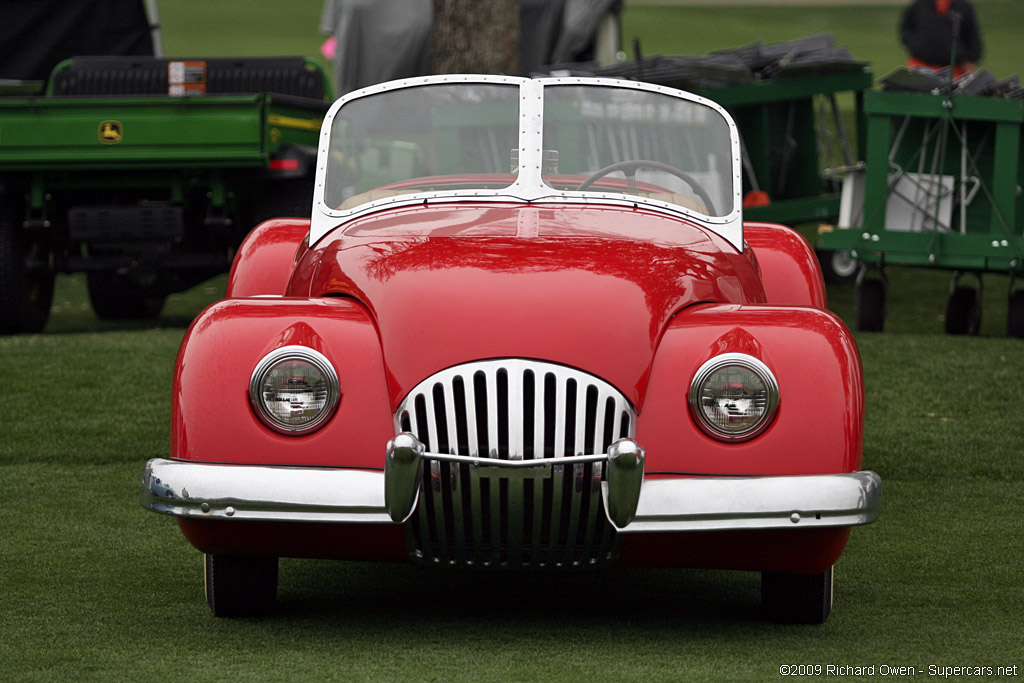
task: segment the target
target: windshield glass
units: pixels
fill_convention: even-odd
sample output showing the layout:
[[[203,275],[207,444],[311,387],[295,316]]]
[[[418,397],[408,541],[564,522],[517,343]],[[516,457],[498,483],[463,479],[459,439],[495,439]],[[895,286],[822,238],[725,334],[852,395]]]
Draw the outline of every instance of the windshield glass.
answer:
[[[670,90],[626,82],[591,79],[527,79],[492,77],[454,76],[386,84],[343,101],[327,127],[328,154],[320,156],[323,170],[323,207],[329,212],[358,211],[368,205],[407,203],[422,199],[452,201],[591,201],[596,197],[615,203],[642,201],[660,202],[725,224],[737,217],[738,144],[730,121],[717,107]]]
[[[725,216],[733,211],[732,162],[729,124],[716,110],[702,104],[654,92],[612,87],[575,85],[550,85],[544,88],[544,116],[545,184],[561,189],[621,193],[669,202],[709,216]]]
[[[334,209],[347,209],[390,196],[444,190],[506,187],[515,181],[515,175],[510,173],[512,152],[517,148],[519,86],[515,84],[454,83],[425,85],[383,92],[352,100],[340,109],[331,126],[330,149],[325,187],[325,204]]]

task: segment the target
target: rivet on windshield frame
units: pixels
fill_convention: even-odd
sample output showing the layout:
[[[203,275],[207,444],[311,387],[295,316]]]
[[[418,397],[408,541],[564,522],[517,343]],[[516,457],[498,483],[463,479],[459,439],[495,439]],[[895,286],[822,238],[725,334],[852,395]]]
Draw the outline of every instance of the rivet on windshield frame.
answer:
[[[235,514],[235,510],[233,507],[229,506],[225,509],[226,516],[232,516]]]
[[[791,515],[790,519],[792,523],[796,524],[800,522],[801,520],[800,514],[795,512]]]
[[[204,513],[209,513],[210,511],[210,506],[209,504],[204,502],[200,506],[201,511]]]

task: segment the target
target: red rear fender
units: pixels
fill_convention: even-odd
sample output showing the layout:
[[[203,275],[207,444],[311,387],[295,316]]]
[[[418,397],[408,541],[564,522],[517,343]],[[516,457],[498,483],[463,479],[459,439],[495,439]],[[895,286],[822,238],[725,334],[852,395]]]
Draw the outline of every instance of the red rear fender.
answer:
[[[300,254],[307,247],[310,220],[283,218],[265,221],[252,230],[242,243],[235,257],[229,276],[226,294],[228,298],[284,294],[294,265]]]
[[[754,251],[768,303],[787,305],[803,305],[825,308],[827,304],[825,288],[819,263],[812,249],[802,235],[785,226],[766,223],[745,223],[744,228],[744,239]]]

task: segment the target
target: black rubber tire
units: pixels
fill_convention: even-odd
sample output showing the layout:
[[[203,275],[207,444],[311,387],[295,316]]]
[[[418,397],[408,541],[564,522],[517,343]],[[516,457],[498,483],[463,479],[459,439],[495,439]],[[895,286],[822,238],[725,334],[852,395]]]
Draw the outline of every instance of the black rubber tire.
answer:
[[[945,333],[953,335],[977,335],[980,329],[981,315],[981,303],[977,290],[969,287],[956,287],[949,296],[945,317]]]
[[[1007,331],[1008,336],[1018,338],[1024,338],[1024,290],[1014,291],[1009,295],[1008,306]]]
[[[843,283],[855,280],[862,264],[851,256],[849,250],[826,250],[822,249],[815,252],[821,268],[824,280],[829,283]]]
[[[165,305],[167,294],[158,293],[140,284],[131,278],[106,272],[90,272],[87,276],[87,288],[90,301],[96,316],[102,320],[145,320],[157,318]]]
[[[0,334],[36,333],[44,330],[52,305],[55,275],[52,271],[27,271],[26,260],[32,247],[25,239],[15,207],[5,202],[0,205]]]
[[[276,600],[278,580],[278,558],[254,557],[242,557],[225,555],[205,554],[205,590],[207,602],[214,617],[248,617],[265,615],[273,610]]]
[[[821,624],[826,621],[831,610],[833,599],[833,567],[820,574],[806,574],[762,573],[761,591],[762,597],[762,606],[767,617],[776,623],[801,624]]]
[[[886,286],[884,281],[876,279],[865,279],[858,284],[856,313],[857,319],[857,330],[862,331],[872,331],[879,332],[883,331],[886,314]]]

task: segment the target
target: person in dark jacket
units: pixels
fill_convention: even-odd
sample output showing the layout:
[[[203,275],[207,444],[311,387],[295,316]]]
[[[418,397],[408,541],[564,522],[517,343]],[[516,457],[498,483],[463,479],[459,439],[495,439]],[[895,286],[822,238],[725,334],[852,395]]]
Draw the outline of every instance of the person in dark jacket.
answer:
[[[953,49],[955,45],[955,76],[974,71],[983,54],[983,45],[979,26],[974,8],[969,0],[915,0],[903,10],[899,28],[901,41],[910,52],[908,66],[939,69],[950,65],[954,56]]]

